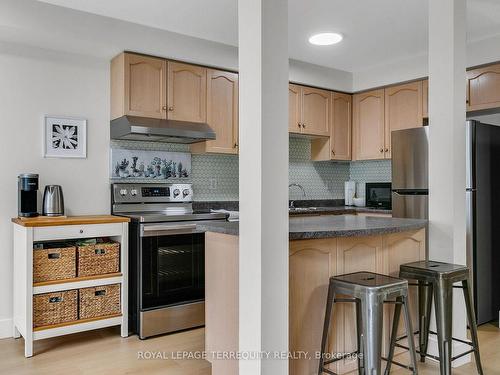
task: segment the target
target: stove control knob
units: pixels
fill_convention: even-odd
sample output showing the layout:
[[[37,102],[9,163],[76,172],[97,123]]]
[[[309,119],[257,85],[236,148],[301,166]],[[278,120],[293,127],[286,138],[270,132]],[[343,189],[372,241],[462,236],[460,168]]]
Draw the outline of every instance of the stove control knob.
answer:
[[[130,193],[132,196],[136,196],[138,192],[137,189],[132,189],[130,192]]]
[[[121,196],[126,196],[128,192],[126,189],[120,189],[119,193],[120,193]]]
[[[174,198],[175,198],[180,195],[180,191],[179,189],[175,189],[173,192],[173,194]]]
[[[190,190],[188,189],[184,189],[183,191],[183,195],[184,199],[186,197],[190,194]]]

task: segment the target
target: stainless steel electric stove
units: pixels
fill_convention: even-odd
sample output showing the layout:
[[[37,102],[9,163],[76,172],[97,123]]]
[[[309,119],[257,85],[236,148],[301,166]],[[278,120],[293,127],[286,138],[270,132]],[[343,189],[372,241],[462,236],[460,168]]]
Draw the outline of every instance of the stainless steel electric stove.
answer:
[[[137,333],[141,339],[156,335],[192,328],[204,325],[204,233],[196,227],[205,221],[226,221],[227,214],[192,211],[193,192],[191,184],[112,184],[112,214],[131,217],[129,233],[129,326],[132,333]]]

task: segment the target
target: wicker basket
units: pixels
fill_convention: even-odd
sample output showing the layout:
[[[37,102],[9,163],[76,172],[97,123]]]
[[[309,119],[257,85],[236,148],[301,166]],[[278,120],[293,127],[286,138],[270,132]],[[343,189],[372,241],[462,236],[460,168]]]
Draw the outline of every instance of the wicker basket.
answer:
[[[120,303],[120,284],[114,284],[112,285],[108,285],[96,287],[85,288],[79,289],[79,315],[80,319],[84,319],[100,317],[118,314],[121,312]]]
[[[119,254],[120,250],[120,244],[116,242],[109,241],[90,245],[77,246],[78,262],[78,277],[100,275],[119,272],[119,262],[120,258]]]
[[[40,244],[35,246],[33,253],[33,283],[57,280],[75,278],[76,276],[76,248],[77,247],[62,243],[48,243],[44,244]]]
[[[67,291],[41,294],[33,296],[33,326],[38,327],[76,321],[78,318],[78,290],[69,290]]]

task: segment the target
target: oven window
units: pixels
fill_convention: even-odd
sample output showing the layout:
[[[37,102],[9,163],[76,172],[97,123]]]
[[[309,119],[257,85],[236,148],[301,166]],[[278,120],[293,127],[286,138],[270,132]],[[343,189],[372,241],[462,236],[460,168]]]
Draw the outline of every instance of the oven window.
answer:
[[[146,309],[184,303],[204,299],[204,234],[196,234],[184,234],[142,238],[142,308]]]

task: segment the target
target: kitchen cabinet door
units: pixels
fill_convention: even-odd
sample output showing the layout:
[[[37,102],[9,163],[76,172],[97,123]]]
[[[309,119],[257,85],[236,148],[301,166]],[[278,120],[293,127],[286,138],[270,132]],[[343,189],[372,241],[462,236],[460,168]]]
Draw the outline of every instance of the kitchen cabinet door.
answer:
[[[419,81],[401,85],[389,87],[385,89],[385,135],[384,158],[391,159],[391,133],[392,131],[419,127],[423,125],[422,108],[422,102],[423,98],[422,89],[422,81]]]
[[[482,68],[467,71],[467,111],[479,110],[500,107],[500,64],[492,65]]]
[[[166,118],[166,61],[163,59],[127,53],[123,53],[113,59],[111,66],[111,117],[112,119],[126,115],[130,115],[162,119]]]
[[[332,119],[330,135],[331,155],[333,160],[351,160],[351,142],[352,114],[352,95],[333,92],[332,95]]]
[[[385,256],[387,260],[386,265],[389,269],[383,270],[383,273],[395,277],[399,277],[399,270],[401,264],[425,260],[425,230],[421,229],[416,231],[396,233],[384,236],[384,248]],[[414,331],[418,329],[418,290],[414,287],[409,287],[409,298],[410,314],[412,318],[412,323]],[[389,333],[391,329],[393,321],[394,307],[386,304],[384,314],[385,318],[384,325]],[[400,337],[406,334],[403,316],[401,317],[399,325],[398,336]],[[399,349],[395,353],[402,352]],[[387,343],[386,341],[386,349],[388,349]]]
[[[363,271],[372,272],[380,272],[384,265],[383,250],[383,236],[371,236],[369,237],[341,237],[337,239],[337,271],[339,275],[344,274]],[[336,324],[336,340],[338,347],[340,353],[348,353],[356,351],[357,347],[357,336],[355,307],[355,303],[340,303],[335,306]],[[350,359],[345,359],[339,362],[339,372],[344,373],[357,370],[357,361]],[[340,298],[351,296],[339,296]],[[385,334],[384,330],[384,339],[386,339]]]
[[[325,312],[325,305],[330,277],[336,274],[336,239],[317,239],[315,240],[299,240],[290,242],[289,271],[289,334],[289,346],[291,352],[306,351],[312,354],[320,350]],[[318,360],[313,359],[292,359],[289,364],[290,370],[289,375],[300,375],[316,373],[318,368]],[[333,333],[330,337],[330,347],[329,352],[339,352],[334,346],[334,336]],[[334,327],[339,327],[336,322]]]
[[[385,128],[384,119],[384,89],[379,89],[354,95],[353,100],[353,115],[355,160],[384,159],[384,143],[385,137],[384,132]]]
[[[289,84],[289,132],[294,133],[302,133],[302,87],[294,84]]]
[[[238,154],[238,74],[217,70],[207,69],[207,123],[216,132],[216,139],[214,140],[196,143],[191,146],[192,153],[213,153],[234,154]]]
[[[423,86],[422,91],[423,97],[422,108],[423,108],[422,112],[423,118],[428,118],[429,116],[428,110],[429,90],[429,83],[428,79],[424,80],[423,79],[422,86]]]
[[[206,104],[207,82],[207,69],[202,67],[192,65],[168,61],[168,91],[167,95],[168,107],[168,119],[183,121],[202,122],[206,122]]]
[[[329,129],[331,105],[331,94],[329,91],[306,87],[302,87],[302,133],[304,134],[322,136],[329,136]]]

